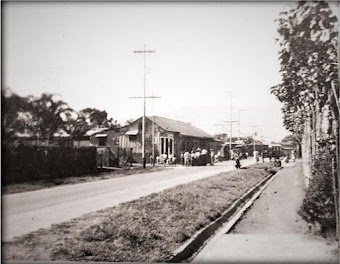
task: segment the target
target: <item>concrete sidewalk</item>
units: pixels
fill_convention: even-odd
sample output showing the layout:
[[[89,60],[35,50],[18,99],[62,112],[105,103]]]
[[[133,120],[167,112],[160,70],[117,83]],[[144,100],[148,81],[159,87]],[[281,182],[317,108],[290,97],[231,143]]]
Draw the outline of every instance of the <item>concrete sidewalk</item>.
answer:
[[[338,245],[329,243],[325,240],[310,233],[308,229],[308,224],[299,216],[297,212],[301,205],[304,197],[304,185],[301,167],[301,161],[294,163],[283,164],[284,168],[278,173],[274,179],[230,232],[226,233],[222,229],[193,260],[194,263],[212,263],[216,262],[225,263],[333,263],[339,263],[339,256],[335,254]]]

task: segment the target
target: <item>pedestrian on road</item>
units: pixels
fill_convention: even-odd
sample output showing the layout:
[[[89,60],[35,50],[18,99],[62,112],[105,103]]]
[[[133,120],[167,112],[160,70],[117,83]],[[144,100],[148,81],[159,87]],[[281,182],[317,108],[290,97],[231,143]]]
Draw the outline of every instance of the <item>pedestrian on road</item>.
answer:
[[[210,165],[214,165],[214,153],[213,149],[211,149],[210,154]]]
[[[185,152],[181,151],[181,155],[180,155],[182,167],[184,164],[184,153]]]
[[[201,150],[202,149],[198,148],[197,149],[194,156],[194,166],[200,166],[201,164],[200,160],[201,158]]]
[[[259,159],[258,155],[259,157],[259,152],[255,150],[253,153],[254,157],[254,161],[255,161],[257,165],[259,160]]]
[[[235,165],[236,169],[240,169],[241,167],[241,165],[240,160],[238,155],[236,153],[235,160]]]
[[[201,152],[201,164],[202,166],[206,166],[207,164],[208,152],[207,150],[203,148]]]
[[[194,165],[195,161],[194,163],[195,159],[195,154],[193,149],[190,154],[190,165],[192,166],[196,166]]]
[[[184,162],[185,166],[189,166],[190,164],[190,154],[187,150],[184,154]]]
[[[165,153],[163,154],[162,154],[164,166],[167,164],[167,159],[168,155]]]

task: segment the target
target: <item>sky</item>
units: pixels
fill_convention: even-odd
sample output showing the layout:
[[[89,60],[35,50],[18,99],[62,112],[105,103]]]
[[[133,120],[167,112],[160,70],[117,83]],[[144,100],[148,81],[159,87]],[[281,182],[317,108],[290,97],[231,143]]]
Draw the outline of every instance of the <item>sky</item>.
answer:
[[[279,141],[289,134],[282,125],[281,103],[270,93],[270,88],[280,82],[278,51],[278,44],[275,40],[278,36],[276,19],[281,11],[285,10],[291,3],[260,2],[186,3],[125,3],[103,2],[44,3],[4,2],[2,6],[3,24],[2,56],[3,86],[22,96],[32,95],[39,96],[43,93],[59,94],[76,112],[90,106],[106,112],[124,126],[126,120],[139,118],[143,113],[143,100],[129,98],[143,96],[144,84],[144,55],[133,51],[148,49],[156,52],[145,54],[146,72],[146,96],[158,96],[162,98],[146,100],[146,114],[166,117],[190,123],[211,134],[224,133],[230,134],[230,128],[227,121],[238,121],[240,116],[240,123],[233,123],[232,136],[238,136],[240,130],[241,136],[250,135],[255,132],[265,140]]]

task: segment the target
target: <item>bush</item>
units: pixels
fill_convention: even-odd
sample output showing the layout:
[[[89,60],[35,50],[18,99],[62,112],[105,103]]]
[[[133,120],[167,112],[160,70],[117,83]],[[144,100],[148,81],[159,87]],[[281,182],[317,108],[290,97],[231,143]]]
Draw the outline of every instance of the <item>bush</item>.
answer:
[[[320,148],[315,160],[313,168],[313,177],[308,188],[302,205],[298,213],[308,222],[314,225],[319,224],[321,228],[321,233],[326,234],[330,232],[334,232],[336,228],[335,208],[333,190],[332,167],[331,161],[333,156],[329,144]]]

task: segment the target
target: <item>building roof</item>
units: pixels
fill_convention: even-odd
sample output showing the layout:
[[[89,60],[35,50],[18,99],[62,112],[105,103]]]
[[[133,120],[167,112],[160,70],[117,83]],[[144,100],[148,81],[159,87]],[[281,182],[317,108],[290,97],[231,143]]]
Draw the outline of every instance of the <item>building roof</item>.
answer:
[[[125,134],[128,135],[137,135],[139,131],[138,130],[138,129],[134,130],[131,130],[126,132]]]
[[[96,128],[94,129],[88,130],[85,134],[85,136],[91,136],[98,133],[103,132],[109,129],[110,128]]]
[[[154,117],[154,122],[160,127],[166,131],[177,132],[184,136],[189,136],[203,138],[212,138],[214,137],[210,135],[198,128],[193,126],[189,123],[187,123],[180,121],[170,119],[162,117],[155,116],[153,117],[147,117],[151,122]]]

